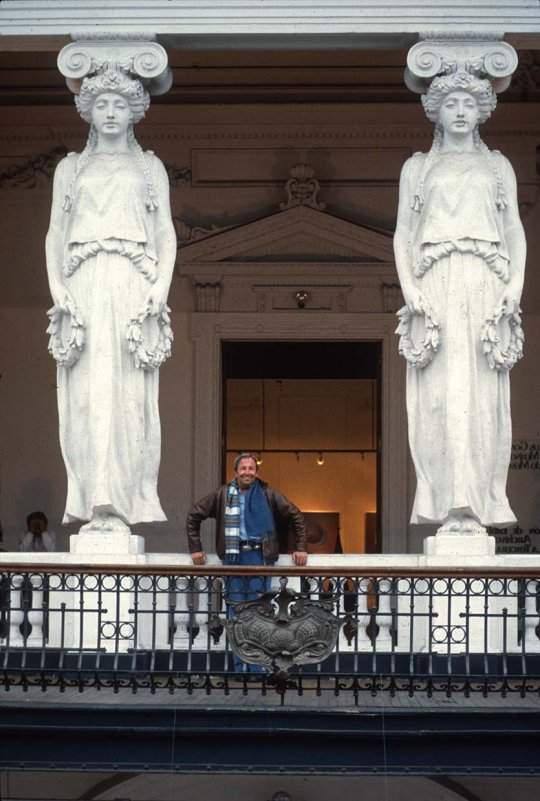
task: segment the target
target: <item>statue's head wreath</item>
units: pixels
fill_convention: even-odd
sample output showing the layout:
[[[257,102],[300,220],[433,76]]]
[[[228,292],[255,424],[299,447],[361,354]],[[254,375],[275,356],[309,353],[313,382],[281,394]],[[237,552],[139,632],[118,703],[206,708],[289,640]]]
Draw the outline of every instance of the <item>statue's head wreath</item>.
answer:
[[[80,115],[86,122],[91,123],[92,109],[95,101],[98,96],[105,93],[113,93],[122,96],[128,103],[131,111],[133,124],[137,123],[143,119],[150,103],[149,93],[144,88],[140,80],[133,78],[123,70],[108,67],[95,75],[84,79],[79,93],[75,98],[75,103]]]
[[[446,97],[456,91],[465,91],[476,99],[479,111],[479,124],[487,121],[497,104],[496,95],[489,80],[481,78],[467,70],[462,69],[436,77],[431,83],[428,90],[421,98],[423,107],[427,117],[432,123],[437,123],[441,107]]]
[[[143,119],[150,104],[150,97],[140,80],[132,77],[125,71],[119,68],[106,67],[96,74],[83,80],[79,94],[75,98],[75,104],[80,115],[91,127],[85,148],[78,158],[76,170],[65,197],[64,210],[70,212],[73,202],[76,179],[85,167],[97,145],[97,134],[92,123],[92,109],[97,98],[104,93],[114,93],[124,98],[128,103],[131,113],[131,124],[128,130],[128,144],[136,159],[145,177],[146,187],[145,205],[149,211],[155,211],[158,206],[156,194],[153,186],[151,172],[142,150],[134,135],[133,126]]]
[[[436,124],[432,146],[424,162],[414,195],[412,206],[414,210],[420,212],[425,202],[424,187],[426,177],[441,149],[443,140],[443,131],[439,121],[440,110],[447,96],[455,92],[462,91],[466,92],[476,99],[479,113],[478,125],[488,120],[497,104],[497,97],[489,80],[480,77],[469,70],[459,69],[452,72],[434,78],[426,93],[422,95],[421,99],[424,110],[429,120]],[[487,158],[497,181],[497,195],[496,204],[499,209],[504,209],[507,204],[502,178],[497,158],[482,141],[477,128],[474,133],[475,148]]]

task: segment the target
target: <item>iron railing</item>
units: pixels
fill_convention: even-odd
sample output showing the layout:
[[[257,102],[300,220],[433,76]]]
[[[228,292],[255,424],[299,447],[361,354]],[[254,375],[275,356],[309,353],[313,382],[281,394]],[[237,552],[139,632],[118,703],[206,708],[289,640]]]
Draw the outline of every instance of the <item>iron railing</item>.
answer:
[[[484,693],[537,693],[540,686],[540,577],[523,571],[421,570],[357,570],[350,568],[125,567],[108,570],[86,566],[63,568],[23,563],[0,567],[0,683],[5,688],[39,686],[43,689],[103,688],[196,693],[309,693],[348,693],[357,704],[364,693],[398,693]],[[231,579],[260,580],[262,590],[269,590],[264,599],[233,607],[231,603]],[[264,663],[263,672],[251,673],[250,663]]]

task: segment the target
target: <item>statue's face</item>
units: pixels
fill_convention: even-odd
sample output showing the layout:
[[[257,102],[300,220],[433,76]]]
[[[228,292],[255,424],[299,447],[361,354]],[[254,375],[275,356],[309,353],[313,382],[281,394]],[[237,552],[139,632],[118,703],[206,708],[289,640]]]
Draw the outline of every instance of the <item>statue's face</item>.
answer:
[[[98,95],[92,108],[92,122],[98,132],[103,135],[110,136],[117,136],[125,133],[130,125],[132,118],[131,110],[127,101],[124,97],[118,94],[110,92]]]
[[[476,98],[466,91],[459,90],[450,93],[445,98],[441,106],[439,113],[439,122],[445,132],[450,132],[454,134],[467,134],[474,130],[478,124],[480,114],[478,104]]]

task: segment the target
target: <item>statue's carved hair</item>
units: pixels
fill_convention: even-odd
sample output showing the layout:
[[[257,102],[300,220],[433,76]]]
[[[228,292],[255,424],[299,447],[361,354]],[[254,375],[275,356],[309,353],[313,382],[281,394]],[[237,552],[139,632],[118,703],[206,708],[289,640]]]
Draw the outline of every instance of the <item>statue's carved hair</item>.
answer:
[[[75,101],[78,110],[82,118],[91,125],[85,148],[78,158],[75,172],[67,191],[64,203],[64,210],[69,213],[73,203],[76,180],[89,161],[97,146],[97,134],[92,122],[92,109],[95,101],[99,95],[110,92],[125,98],[129,105],[132,117],[127,136],[128,146],[145,178],[146,188],[145,204],[150,213],[158,208],[158,202],[152,179],[151,171],[142,149],[134,136],[133,125],[143,119],[150,103],[149,95],[139,80],[132,78],[122,70],[108,67],[92,77],[83,79],[81,90]]]
[[[427,117],[432,122],[437,123],[440,109],[446,97],[450,94],[457,91],[464,91],[470,94],[476,99],[480,113],[479,120],[480,125],[488,119],[495,108],[497,103],[496,95],[489,80],[481,78],[464,69],[436,77],[431,83],[429,89],[421,98],[423,107]]]
[[[497,103],[497,98],[491,84],[487,79],[483,79],[466,70],[457,70],[451,73],[436,77],[432,82],[427,92],[421,98],[424,110],[429,120],[435,123],[435,128],[432,146],[424,162],[414,194],[411,206],[414,211],[421,212],[425,201],[424,190],[426,176],[438,158],[443,144],[443,130],[439,122],[439,112],[446,97],[456,91],[465,91],[475,98],[479,109],[479,115],[478,124],[485,122],[490,116]],[[497,195],[496,204],[499,209],[503,209],[508,205],[499,163],[498,154],[490,151],[481,138],[477,127],[474,133],[474,144],[476,151],[484,156],[495,176],[497,183]]]
[[[130,77],[124,70],[108,67],[91,77],[83,79],[80,92],[75,98],[75,102],[80,115],[86,122],[90,123],[94,102],[99,95],[110,92],[120,95],[128,102],[132,115],[132,122],[136,124],[143,119],[150,104],[150,98],[148,93],[144,88],[140,80]]]

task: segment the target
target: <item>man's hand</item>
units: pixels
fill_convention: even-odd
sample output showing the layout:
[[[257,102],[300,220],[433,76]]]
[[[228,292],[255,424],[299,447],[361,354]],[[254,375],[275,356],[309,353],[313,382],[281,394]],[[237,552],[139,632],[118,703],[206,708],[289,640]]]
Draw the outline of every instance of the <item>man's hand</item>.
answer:
[[[305,551],[295,551],[292,555],[293,561],[296,566],[306,566],[308,558],[308,553]]]
[[[204,565],[206,562],[206,554],[203,550],[199,552],[193,552],[191,555],[192,561],[194,565]]]

